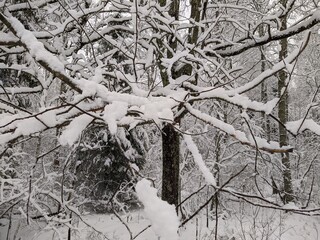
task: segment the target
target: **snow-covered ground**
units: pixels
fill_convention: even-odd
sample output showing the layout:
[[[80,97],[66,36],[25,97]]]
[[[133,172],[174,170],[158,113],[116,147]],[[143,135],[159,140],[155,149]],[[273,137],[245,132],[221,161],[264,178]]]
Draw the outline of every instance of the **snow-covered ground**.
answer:
[[[223,214],[219,216],[218,239],[223,240],[250,240],[248,239],[274,240],[278,239],[285,240],[315,240],[320,239],[320,217],[311,217],[287,213],[271,210],[260,209],[260,210],[255,209],[250,215],[238,214]],[[143,240],[166,240],[163,238],[159,238],[151,227],[147,228],[151,223],[145,216],[143,210],[129,213],[125,215],[121,215],[122,220],[130,230],[132,235],[130,239],[130,234],[125,225],[113,214],[90,214],[82,216],[83,221],[73,224],[76,228],[72,233],[72,239],[95,240],[109,239],[114,240],[128,240],[132,239]],[[31,225],[27,226],[25,220],[14,220],[11,226],[9,239],[34,240],[59,239],[67,239],[68,228],[57,225],[48,226],[44,227],[44,221],[33,221]],[[206,217],[204,216],[195,218],[179,230],[179,240],[210,240],[214,239],[215,233],[215,220],[209,220],[209,227],[206,227],[207,221]],[[7,231],[9,224],[8,220],[0,219],[0,239],[3,240],[7,239]],[[84,222],[94,227],[97,231],[87,226]]]

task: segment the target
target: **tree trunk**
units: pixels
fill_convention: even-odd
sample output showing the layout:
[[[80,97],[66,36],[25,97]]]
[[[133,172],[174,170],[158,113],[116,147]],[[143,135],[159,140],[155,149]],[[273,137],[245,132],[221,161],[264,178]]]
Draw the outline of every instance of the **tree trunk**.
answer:
[[[286,90],[282,95],[281,92],[286,86],[286,80],[288,76],[287,71],[283,70],[279,72],[278,91],[278,96],[281,97],[278,108],[278,116],[281,123],[286,124],[288,120],[288,93]],[[291,178],[291,171],[290,164],[289,153],[282,153],[283,178],[284,194],[282,199],[285,204],[294,200],[293,193],[292,183]],[[287,146],[289,143],[286,129],[279,123],[279,140],[280,146]],[[283,38],[280,42],[279,61],[283,60],[287,56],[288,44],[288,40]],[[281,30],[285,30],[287,27],[287,16],[283,16],[281,20]],[[287,0],[281,0],[281,4],[285,7],[287,3]]]
[[[180,143],[179,134],[174,128],[172,124],[166,124],[162,130],[162,158],[163,163],[162,188],[162,199],[176,206],[179,204],[180,186],[179,175]],[[191,8],[191,17],[196,21],[200,21],[200,14],[201,0],[190,0]],[[192,75],[192,66],[188,64],[177,72],[173,67],[172,76],[174,80],[182,75]],[[179,18],[179,10],[180,0],[172,0],[170,5],[169,14],[178,21]],[[190,37],[187,41],[192,44],[196,42],[200,30],[196,26],[190,33]],[[169,85],[168,76],[164,70],[160,65],[160,70],[163,86]],[[177,40],[170,37],[168,39],[170,48],[174,50],[177,49]],[[166,0],[160,0],[160,5],[163,6],[166,4]],[[167,51],[167,58],[173,57],[171,53]]]
[[[180,143],[179,134],[174,128],[171,124],[166,124],[162,130],[162,152],[163,159],[162,182],[162,199],[166,201],[170,204],[174,204],[176,207],[179,203],[179,170],[180,148]]]
[[[271,136],[270,121],[268,117],[267,117],[265,113],[262,113],[262,117],[263,121],[262,126],[266,133],[268,142],[272,141],[271,140]],[[268,100],[268,91],[267,84],[263,81],[261,84],[261,102],[266,103]],[[261,73],[265,71],[266,70],[266,66],[265,47],[263,46],[260,47],[261,55]],[[264,36],[264,31],[263,27],[264,26],[260,27],[259,32],[260,37]]]
[[[176,207],[179,203],[180,187],[179,175],[180,143],[179,134],[174,128],[172,124],[166,124],[162,130],[162,159],[163,163],[162,178],[162,200],[166,201],[170,204],[174,204]],[[200,12],[201,0],[191,0],[191,18],[194,18],[195,21],[199,21],[200,16]],[[180,0],[172,0],[170,5],[169,14],[178,21],[179,18],[179,10]],[[174,80],[182,75],[191,75],[192,71],[192,66],[187,65],[178,72],[173,69],[172,76]],[[162,80],[163,86],[169,85],[168,77],[166,72],[160,64],[160,72]],[[188,41],[192,43],[196,42],[199,31],[196,26],[191,35],[192,36]],[[170,37],[168,39],[170,48],[174,50],[177,49],[177,40]],[[161,0],[159,2],[161,6],[165,6],[167,1]],[[167,57],[171,59],[172,54],[169,52],[167,52]]]
[[[175,204],[173,205],[178,206],[179,202],[179,164],[180,146],[179,135],[171,124],[166,124],[162,130],[162,160],[163,164],[162,175],[162,200],[166,201],[170,204]],[[179,15],[179,0],[173,0],[170,5],[169,14],[177,20]],[[169,85],[168,75],[163,66],[159,65],[163,86]],[[176,49],[177,44],[175,39],[168,38],[169,45],[172,49]],[[166,0],[160,0],[160,5],[163,6],[166,4]],[[173,57],[171,53],[167,51],[167,58]]]

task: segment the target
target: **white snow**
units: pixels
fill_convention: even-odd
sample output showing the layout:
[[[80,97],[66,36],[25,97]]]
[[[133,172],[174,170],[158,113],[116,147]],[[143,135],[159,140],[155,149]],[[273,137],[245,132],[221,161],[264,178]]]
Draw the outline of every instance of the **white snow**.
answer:
[[[117,120],[119,120],[126,115],[128,109],[128,105],[126,102],[122,102],[116,101],[106,106],[105,106],[103,119],[104,119],[107,124],[111,134],[116,134],[117,130]]]
[[[267,78],[275,74],[282,69],[286,67],[286,64],[291,64],[300,55],[302,47],[303,48],[304,48],[308,41],[310,32],[307,32],[304,38],[301,42],[299,47],[290,53],[284,60],[279,62],[272,67],[272,68],[268,69],[260,74],[255,78],[246,84],[234,89],[227,91],[228,96],[229,95],[236,94],[241,94],[254,88]]]
[[[196,145],[193,141],[190,135],[186,135],[186,133],[183,137],[185,142],[193,157],[195,162],[198,166],[204,177],[207,183],[210,185],[216,186],[216,181],[213,175],[206,165]]]
[[[16,32],[16,34],[20,39],[22,43],[26,46],[30,53],[36,60],[41,61],[48,63],[50,63],[50,67],[54,70],[58,72],[64,72],[64,66],[62,62],[55,56],[49,52],[45,49],[43,43],[39,42],[35,36],[30,31],[26,30],[22,24],[21,25],[20,21],[13,17],[12,16],[9,20],[14,28]]]
[[[290,202],[286,204],[283,206],[283,209],[294,210],[292,209],[298,210],[299,209],[295,204],[294,202]]]
[[[214,117],[195,109],[189,104],[185,104],[186,109],[190,112],[189,113],[201,120],[211,125],[212,126],[217,128],[235,138],[241,142],[243,144],[249,145],[253,147],[255,147],[255,145],[255,140],[258,145],[258,148],[268,151],[281,150],[289,149],[292,147],[288,146],[281,147],[280,148],[279,143],[272,141],[268,142],[266,139],[260,138],[255,136],[254,139],[256,140],[250,139],[248,139],[245,133],[239,130],[236,130],[233,126],[222,121]]]
[[[17,126],[15,133],[19,133],[25,136],[27,136],[32,133],[40,131],[45,129],[45,125],[36,119],[34,118],[29,118],[22,121],[19,121],[16,126]]]
[[[49,127],[54,127],[57,123],[56,116],[53,111],[43,111],[41,114],[39,113],[31,117],[23,113],[16,114],[12,115],[6,114],[0,114],[0,126],[3,126],[7,130],[15,130],[12,132],[4,133],[0,134],[0,144],[4,144],[20,136],[27,136],[31,134],[39,132],[48,128]]]
[[[194,100],[212,99],[213,98],[221,99],[225,101],[241,107],[244,109],[251,109],[255,111],[264,112],[267,114],[270,114],[277,103],[279,99],[275,98],[271,100],[266,103],[259,102],[250,100],[247,96],[243,95],[239,95],[236,91],[236,89],[234,90],[226,90],[223,88],[202,88],[197,86],[193,86],[189,83],[184,83],[184,85],[194,89],[195,90],[201,92],[198,96],[189,98],[191,101]]]
[[[169,108],[165,108],[160,112],[158,114],[159,118],[173,121],[174,118],[172,110]]]
[[[320,125],[315,122],[314,120],[310,119],[299,119],[301,120],[293,121],[286,123],[286,128],[294,134],[298,134],[306,130],[309,130],[314,133],[318,135],[320,135]]]
[[[60,144],[64,146],[68,144],[70,146],[72,146],[79,138],[83,130],[90,124],[93,119],[92,117],[86,114],[84,114],[74,118],[64,131],[62,133],[59,139]]]
[[[218,233],[218,239],[249,239],[288,240],[299,240],[306,239],[311,240],[318,239],[318,235],[320,230],[320,219],[316,216],[312,217],[275,211],[271,209],[254,209],[246,208],[242,213],[236,212],[229,214],[226,212],[222,212],[219,218]],[[86,223],[79,222],[73,232],[72,239],[77,240],[99,239],[122,240],[126,240],[130,239],[129,234],[124,225],[115,217],[111,214],[90,214],[81,216]],[[61,225],[54,226],[54,224],[50,225],[45,228],[45,223],[41,221],[36,222],[32,220],[31,225],[27,225],[24,220],[18,220],[14,215],[9,239],[13,239],[15,234],[16,239],[31,240],[43,240],[50,239],[55,240],[60,239],[67,240],[68,232],[68,228]],[[184,240],[193,240],[197,239],[206,240],[210,240],[214,239],[215,227],[215,220],[209,219],[209,227],[206,226],[207,220],[205,214],[200,214],[197,218],[192,220],[184,227],[180,229],[180,238]],[[144,213],[137,211],[121,216],[124,219],[128,219],[126,223],[135,237],[140,232],[147,227],[149,223]],[[151,228],[148,228],[134,239],[141,240],[159,240]],[[10,221],[6,219],[0,219],[0,239],[6,239],[7,229]],[[86,226],[86,224],[93,226],[99,233]],[[230,210],[235,210],[233,206]]]
[[[178,240],[179,238],[178,234],[179,222],[178,216],[177,216],[174,205],[171,205],[157,197],[157,189],[151,187],[151,182],[145,179],[141,179],[136,185],[136,192],[139,199],[144,205],[144,211],[149,220],[151,221],[152,227],[155,232],[157,236],[164,240]]]

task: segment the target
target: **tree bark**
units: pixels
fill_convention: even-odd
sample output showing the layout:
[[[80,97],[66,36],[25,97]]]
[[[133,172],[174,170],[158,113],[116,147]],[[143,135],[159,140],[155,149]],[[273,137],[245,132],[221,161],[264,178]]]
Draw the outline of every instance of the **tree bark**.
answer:
[[[179,202],[179,182],[179,173],[180,147],[179,135],[171,124],[165,124],[162,130],[162,163],[162,200],[166,201],[170,204],[175,204],[173,205],[178,206]],[[177,20],[179,13],[179,0],[172,0],[170,7],[169,14]],[[169,85],[169,81],[167,73],[162,65],[160,63],[160,72],[163,86]],[[168,40],[169,44],[172,49],[176,49],[177,44],[176,41],[169,36]],[[160,0],[160,5],[163,6],[166,4],[166,0]],[[167,58],[173,57],[171,53],[167,51]],[[174,76],[174,74],[171,75]]]
[[[262,126],[266,133],[267,137],[267,141],[270,142],[271,140],[271,134],[270,121],[268,117],[267,117],[265,113],[261,113],[263,114],[261,115],[263,120]],[[268,90],[267,85],[264,80],[261,84],[261,102],[266,103],[268,100]],[[260,53],[261,65],[261,73],[265,71],[266,69],[266,63],[265,48],[266,47],[262,46],[260,48],[261,55]],[[265,35],[265,30],[263,26],[260,26],[259,31],[259,36],[262,37]]]
[[[288,120],[288,93],[286,90],[282,95],[282,91],[286,88],[286,81],[288,76],[287,71],[283,70],[279,72],[278,89],[278,96],[281,97],[278,108],[278,116],[281,123],[286,124]],[[283,199],[282,199],[285,204],[294,201],[293,193],[291,171],[289,153],[281,153],[281,160],[283,168],[283,191],[284,189]],[[279,123],[279,140],[280,146],[288,146],[289,142],[286,129]],[[284,59],[287,55],[288,49],[288,40],[285,38],[280,40],[280,44],[279,59],[280,61]],[[286,15],[281,18],[281,30],[285,30],[287,27],[287,17]],[[285,7],[287,3],[287,0],[281,0],[281,4]]]
[[[175,204],[173,205],[178,206],[179,202],[180,185],[179,176],[180,172],[179,168],[180,150],[180,144],[179,133],[175,130],[173,125],[167,123],[162,130],[162,159],[163,163],[162,178],[162,200],[166,201],[170,204]],[[200,21],[200,14],[201,0],[190,0],[191,8],[191,17],[196,21]],[[180,19],[179,18],[179,10],[180,0],[172,0],[170,4],[169,14],[176,20]],[[192,75],[192,65],[187,65],[179,71],[175,71],[173,68],[172,77],[174,80],[182,75]],[[160,64],[160,72],[162,80],[163,86],[169,85],[168,76]],[[198,27],[195,27],[191,34],[191,38],[189,39],[189,43],[196,43],[199,32]],[[176,50],[177,48],[177,40],[169,36],[168,39],[169,45],[171,49]],[[165,7],[166,1],[164,0],[160,0],[160,5]],[[169,52],[167,52],[167,58],[171,58],[172,54]],[[180,120],[175,119],[176,123]]]
[[[179,171],[180,149],[180,141],[179,134],[174,128],[171,124],[166,124],[162,130],[162,152],[163,159],[162,182],[162,199],[166,201],[170,204],[174,204],[176,207],[179,203],[179,175],[180,169]]]

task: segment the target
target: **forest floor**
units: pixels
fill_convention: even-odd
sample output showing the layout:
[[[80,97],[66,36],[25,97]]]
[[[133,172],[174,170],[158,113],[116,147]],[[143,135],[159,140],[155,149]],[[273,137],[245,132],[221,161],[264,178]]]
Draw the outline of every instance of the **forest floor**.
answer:
[[[254,209],[251,213],[241,214],[237,213],[233,214],[221,214],[218,223],[218,240],[253,240],[257,239],[266,240],[316,240],[320,239],[320,217],[313,216],[313,217],[277,211],[269,209]],[[144,217],[143,210],[129,213],[125,215],[120,215],[122,220],[130,230],[131,236],[125,225],[113,214],[89,214],[81,216],[82,220],[75,224],[76,228],[72,232],[72,239],[95,240],[109,239],[114,240],[128,240],[132,239],[141,240],[159,240],[150,225],[150,221]],[[68,228],[61,225],[46,225],[44,228],[44,221],[34,221],[28,226],[24,220],[12,219],[9,237],[7,231],[10,224],[9,220],[5,219],[0,219],[0,240],[32,240],[67,239],[68,233]],[[180,240],[210,240],[215,239],[215,221],[204,216],[195,218],[179,229]],[[87,226],[90,225],[96,230]]]

